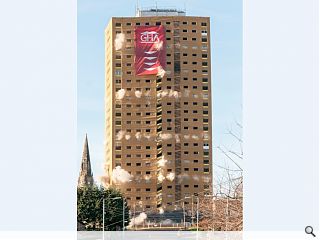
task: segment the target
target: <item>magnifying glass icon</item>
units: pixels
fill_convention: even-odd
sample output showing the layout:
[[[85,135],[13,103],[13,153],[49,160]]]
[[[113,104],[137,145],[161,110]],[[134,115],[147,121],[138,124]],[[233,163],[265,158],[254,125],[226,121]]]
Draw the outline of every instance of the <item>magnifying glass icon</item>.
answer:
[[[317,237],[316,236],[313,232],[313,227],[311,226],[306,226],[305,229],[306,234],[311,234],[313,237]]]

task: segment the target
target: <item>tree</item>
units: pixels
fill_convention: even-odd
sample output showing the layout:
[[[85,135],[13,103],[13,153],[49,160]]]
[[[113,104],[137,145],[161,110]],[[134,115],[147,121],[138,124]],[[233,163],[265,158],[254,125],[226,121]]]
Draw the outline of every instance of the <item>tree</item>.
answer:
[[[105,230],[121,230],[123,225],[123,201],[125,201],[124,217],[125,221],[125,226],[129,225],[129,209],[127,204],[120,192],[118,190],[110,188],[106,189],[102,187],[93,186],[95,187],[81,187],[77,189],[77,219],[78,223],[83,224],[87,230],[102,230],[103,222],[103,198],[105,202]]]
[[[217,170],[216,172],[215,183],[212,187],[212,192],[208,195],[199,195],[199,206],[200,218],[199,225],[200,229],[205,230],[232,231],[242,231],[243,225],[243,175],[242,162],[243,156],[241,130],[242,132],[242,125],[236,122],[237,133],[234,129],[229,129],[227,133],[234,139],[237,144],[232,147],[218,146],[217,149],[225,159],[225,164],[221,165],[215,164]]]

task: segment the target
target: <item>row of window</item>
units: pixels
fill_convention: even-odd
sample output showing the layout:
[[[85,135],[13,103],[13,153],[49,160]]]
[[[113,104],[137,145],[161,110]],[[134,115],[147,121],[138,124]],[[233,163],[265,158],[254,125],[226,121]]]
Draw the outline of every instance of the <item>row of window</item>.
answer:
[[[203,111],[202,112],[203,115],[208,115],[209,113],[209,111],[205,110]],[[117,112],[115,113],[116,117],[121,117],[122,115],[121,113]],[[173,112],[169,110],[163,113],[169,114],[172,114]],[[183,110],[183,113],[191,113],[191,111],[187,110]],[[146,116],[151,116],[151,114],[152,113],[148,112],[147,111]],[[134,114],[130,113],[125,114],[128,116],[134,116],[132,115]],[[198,110],[193,110],[192,113],[198,113]],[[141,124],[141,122],[137,121],[136,120],[136,124]],[[139,114],[135,116],[142,116],[141,113],[137,113]],[[146,124],[150,124],[152,123],[148,123]],[[189,104],[184,104],[187,105]]]
[[[201,42],[206,43],[204,42],[208,42],[208,39],[206,37],[202,37],[201,40]],[[127,41],[125,42],[129,43],[133,42],[134,39],[131,39],[129,38],[125,40]],[[184,41],[186,41],[191,40],[187,38],[189,37],[182,37],[183,42]],[[195,37],[193,37],[192,36],[191,41],[197,41],[199,40]],[[166,37],[166,40],[169,41],[171,40],[171,37]]]
[[[173,24],[177,24],[181,23],[177,21],[171,22],[167,21],[165,22],[158,21],[154,24],[158,26],[163,24],[166,25],[171,25],[173,22]],[[121,27],[122,25],[122,23],[120,22],[116,22],[115,25],[117,27]],[[128,22],[123,25],[127,26],[131,26],[135,23]],[[200,25],[204,27],[205,26],[207,26],[207,22],[201,22]],[[137,22],[134,24],[137,26],[143,25],[143,23]],[[182,25],[188,25],[188,22],[183,20]],[[191,25],[197,25],[198,23],[194,21],[193,22],[192,20]],[[150,24],[149,22],[145,22],[144,24],[145,26],[149,26]],[[189,23],[190,25],[190,22]]]
[[[140,192],[143,190],[140,188],[131,189],[133,188],[128,188],[127,187],[126,192],[133,192],[134,189],[135,191],[136,192]],[[193,185],[193,188],[199,188],[199,186],[200,185],[197,184]],[[145,192],[150,192],[151,190],[150,188],[146,188],[145,190],[144,188]],[[191,187],[187,184],[183,185],[184,188],[188,188]],[[172,185],[168,185],[167,188],[168,189],[172,189]],[[149,200],[152,198],[149,196],[148,196],[144,199]],[[170,193],[170,195],[169,198],[171,195]]]
[[[204,83],[208,83],[208,78],[202,78],[202,82]],[[121,84],[121,80],[119,79],[117,79],[115,80],[116,84]],[[132,81],[131,79],[128,79],[124,81],[129,84],[133,82]],[[141,81],[142,80],[138,79],[134,81],[137,83],[141,83]],[[190,79],[186,77],[185,77],[181,80],[187,81]],[[192,80],[193,81],[197,81],[198,79],[197,77],[193,77]],[[165,80],[169,81],[172,81],[172,78],[168,78]],[[150,83],[151,81],[149,80],[145,80],[145,83]]]
[[[198,151],[193,151],[193,153],[192,153],[188,151],[183,151],[182,154],[187,155],[191,154],[195,155],[199,155],[201,153]],[[145,158],[151,158],[151,154],[146,154],[142,156],[142,154],[136,154],[136,157],[142,158],[141,157],[145,156]],[[118,159],[122,158],[122,155],[121,154],[117,154],[114,156]],[[127,154],[126,153],[125,158],[130,158],[134,156],[131,154]],[[202,152],[204,156],[208,156],[209,154],[209,152],[207,151],[203,151],[205,152]],[[173,154],[173,152],[166,152],[165,154],[168,156],[172,156]]]
[[[208,54],[206,53],[202,53],[201,56],[203,58],[208,58]],[[116,60],[120,60],[122,59],[121,55],[117,55],[115,56]],[[192,53],[192,55],[191,53],[192,57],[196,57],[199,55],[196,53]],[[128,58],[132,58],[134,56],[132,55],[125,55],[127,59]],[[188,55],[188,53],[182,53],[182,56],[187,57]],[[170,57],[173,55],[169,53],[165,55],[168,57]],[[178,55],[180,55],[179,53]]]
[[[170,30],[172,29],[166,29],[166,33],[170,33],[172,32],[176,35],[180,33],[180,29],[176,29]],[[201,35],[205,36],[206,34],[207,36],[208,31],[206,30],[201,30]],[[185,33],[189,32],[188,29],[182,29],[182,32]],[[192,29],[191,32],[193,33],[197,33],[197,29]],[[127,34],[132,34],[132,31],[131,30],[127,30],[126,33]],[[118,33],[121,33],[121,31],[116,31],[116,35]],[[109,38],[108,36],[107,41],[110,41],[110,37]],[[110,36],[109,34],[106,35]]]
[[[115,67],[120,67],[123,65],[120,63],[115,63]],[[208,66],[208,62],[202,62],[202,66]],[[128,67],[131,67],[132,65],[132,63],[126,63],[127,68]],[[182,64],[187,65],[188,63],[188,61],[183,61]],[[173,63],[169,61],[165,63],[168,65],[170,65]],[[200,62],[192,62],[192,65],[196,65]]]
[[[121,69],[115,69],[115,72],[114,72],[116,76],[121,76],[123,72],[122,71]],[[203,69],[201,70],[202,74],[206,75],[208,73],[208,69]],[[185,73],[189,73],[189,69],[182,69],[182,71],[180,72]],[[131,71],[126,71],[125,74],[128,75],[133,75],[133,72]],[[192,72],[193,73],[198,73],[198,70],[197,69],[193,69]],[[170,75],[171,73],[172,72],[166,71],[167,75]]]
[[[204,159],[203,162],[204,165],[208,165],[209,163],[209,159]],[[145,167],[150,167],[151,165],[151,163],[150,162],[146,162],[144,163]],[[129,167],[133,166],[133,162],[130,162],[126,163],[126,166]],[[196,159],[192,161],[194,162],[192,163],[194,163],[198,164],[199,162],[200,161]],[[137,161],[136,166],[142,166],[142,163]],[[146,175],[150,175],[152,172],[150,171],[146,171],[145,173]],[[122,166],[122,164],[118,162],[117,161],[116,166]],[[172,169],[167,169],[167,172],[172,172]],[[170,165],[171,161],[169,160],[167,164]],[[195,169],[194,171],[196,171]]]
[[[188,126],[183,126],[183,129],[186,130],[197,130],[201,129],[201,128],[197,126],[193,126],[192,128]],[[202,130],[204,131],[208,131],[209,129],[210,128],[206,125],[203,125],[203,126]],[[143,132],[150,133],[154,133],[155,131],[154,129],[153,131],[150,129],[145,129],[145,131]],[[173,129],[173,128],[169,126],[165,129],[168,131],[174,130]],[[121,121],[116,121],[116,125],[121,125]],[[142,132],[141,129],[137,129],[136,132]],[[131,128],[130,131],[132,131]],[[130,116],[132,115],[127,115]]]
[[[192,145],[196,147],[199,146],[199,143],[193,143],[189,145],[189,143],[184,141],[183,146],[189,147],[188,146]],[[146,150],[151,150],[153,149],[152,146],[144,146]],[[129,146],[131,145],[127,146],[126,145],[125,149],[129,150],[133,149],[133,146]],[[115,146],[115,150],[122,150],[122,146]],[[137,145],[136,144],[135,149],[141,150],[142,148],[142,146]],[[165,147],[173,147],[173,144],[169,143],[165,145],[167,146]],[[203,143],[203,147],[206,147],[210,145],[207,143]],[[199,160],[194,160],[197,161]]]

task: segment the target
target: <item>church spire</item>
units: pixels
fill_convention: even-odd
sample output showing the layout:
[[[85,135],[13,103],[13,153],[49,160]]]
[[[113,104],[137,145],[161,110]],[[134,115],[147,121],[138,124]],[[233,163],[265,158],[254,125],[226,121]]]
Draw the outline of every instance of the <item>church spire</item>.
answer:
[[[93,180],[93,176],[91,168],[90,156],[89,149],[87,134],[86,133],[85,140],[83,150],[81,166],[80,172],[78,180],[78,187],[85,187],[85,186],[89,187],[93,186],[94,182]]]

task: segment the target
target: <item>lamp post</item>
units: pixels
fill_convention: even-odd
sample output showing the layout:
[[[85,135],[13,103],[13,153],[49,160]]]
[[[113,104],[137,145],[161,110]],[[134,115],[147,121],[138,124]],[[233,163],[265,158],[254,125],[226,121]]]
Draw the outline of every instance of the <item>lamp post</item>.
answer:
[[[106,235],[104,234],[105,228],[105,198],[103,198],[103,214],[102,212],[103,220],[103,240],[106,238],[104,236]],[[124,225],[124,198],[123,200],[123,227]],[[122,197],[113,197],[115,198],[110,198],[110,200],[122,199]]]
[[[197,236],[198,238],[199,224],[199,198],[200,197],[196,196],[197,200],[197,214],[196,212],[197,218]]]

